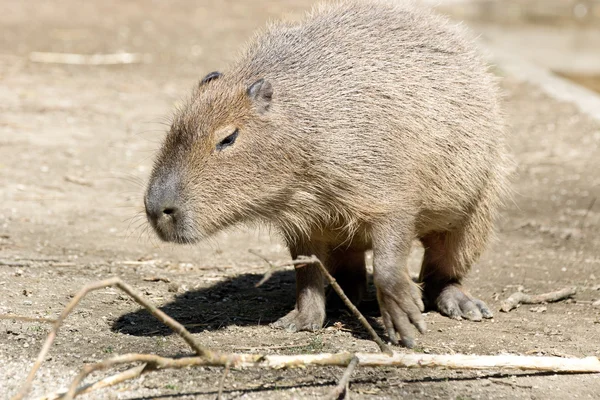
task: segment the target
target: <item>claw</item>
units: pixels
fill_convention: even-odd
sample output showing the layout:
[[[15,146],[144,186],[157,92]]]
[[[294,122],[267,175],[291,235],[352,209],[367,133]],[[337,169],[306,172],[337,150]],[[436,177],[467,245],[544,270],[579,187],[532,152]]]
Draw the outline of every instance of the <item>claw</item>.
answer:
[[[324,316],[317,312],[301,312],[295,309],[283,317],[271,324],[272,327],[284,329],[289,332],[292,333],[300,331],[312,331],[310,332],[318,331],[322,326]]]
[[[484,318],[488,319],[493,317],[493,315],[487,306],[483,301],[472,297],[464,292],[460,286],[456,284],[452,284],[443,288],[437,297],[435,302],[439,312],[453,319],[460,320],[464,318],[471,321],[480,321]]]
[[[399,290],[384,291],[378,291],[378,296],[383,322],[387,332],[390,341],[394,344],[399,344],[398,335],[400,338],[400,343],[405,347],[410,348],[414,347],[415,342],[411,325],[415,326],[420,333],[426,333],[426,325],[421,312],[423,304],[421,294],[419,290],[409,290],[406,287]]]
[[[414,339],[410,337],[404,337],[406,338],[402,338],[402,345],[407,348],[411,349],[414,348]]]

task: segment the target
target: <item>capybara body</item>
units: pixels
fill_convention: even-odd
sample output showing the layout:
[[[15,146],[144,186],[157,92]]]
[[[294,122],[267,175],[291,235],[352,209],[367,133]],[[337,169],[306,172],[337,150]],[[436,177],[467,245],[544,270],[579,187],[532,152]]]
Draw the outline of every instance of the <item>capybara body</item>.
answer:
[[[459,28],[409,1],[350,0],[320,5],[299,22],[272,24],[253,38],[239,59],[221,73],[210,73],[200,82],[189,101],[178,111],[155,164],[145,199],[149,221],[163,240],[190,244],[236,223],[264,221],[279,230],[294,257],[316,255],[336,277],[353,301],[359,301],[366,285],[365,251],[373,249],[374,280],[383,321],[391,340],[396,343],[398,333],[405,346],[413,345],[411,324],[424,332],[423,302],[450,317],[476,320],[492,316],[486,305],[463,290],[460,282],[482,251],[491,233],[493,220],[506,188],[507,160],[495,81],[475,52],[473,43]],[[315,265],[297,269],[296,308],[274,324],[292,330],[320,329],[325,319],[324,279]],[[412,241],[419,238],[425,247],[420,289],[409,277],[406,264]]]

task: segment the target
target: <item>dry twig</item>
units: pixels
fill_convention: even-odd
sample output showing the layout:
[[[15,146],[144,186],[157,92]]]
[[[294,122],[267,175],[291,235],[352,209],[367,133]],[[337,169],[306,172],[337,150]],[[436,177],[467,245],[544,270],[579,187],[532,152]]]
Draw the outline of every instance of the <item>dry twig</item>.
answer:
[[[12,261],[8,261],[0,260],[0,266],[19,267],[25,267],[30,266],[30,263],[28,262]]]
[[[295,260],[286,260],[279,262],[275,263],[271,261],[259,253],[253,250],[249,250],[250,253],[264,260],[267,264],[269,268],[258,283],[255,284],[255,287],[260,287],[265,283],[272,277],[273,273],[285,267],[294,266],[296,269],[304,267],[306,265],[315,263],[314,260],[315,259],[319,260],[315,257],[300,257]]]
[[[37,372],[44,360],[61,326],[66,318],[83,298],[89,292],[112,286],[119,288],[131,297],[139,304],[148,310],[157,319],[168,326],[176,333],[183,338],[194,351],[197,355],[211,359],[218,359],[221,355],[205,348],[197,343],[189,331],[182,325],[160,310],[131,287],[120,279],[115,277],[84,286],[70,302],[56,320],[32,368],[19,392],[13,398],[13,400],[20,400],[26,395]]]
[[[68,182],[73,183],[78,185],[90,187],[94,186],[93,182],[92,182],[81,177],[67,175],[63,177],[66,182]]]
[[[238,351],[249,351],[268,350],[272,350],[291,349],[307,347],[310,345],[310,342],[305,342],[307,343],[292,345],[287,345],[265,346],[255,346],[241,347],[237,347],[233,348],[233,350]]]
[[[88,55],[84,54],[66,53],[40,52],[33,52],[29,54],[29,59],[31,62],[44,63],[51,63],[75,65],[108,65],[127,64],[140,63],[149,61],[149,56],[135,53],[94,54]]]
[[[489,381],[496,384],[513,387],[511,388],[517,388],[530,389],[533,387],[530,385],[522,385],[515,383],[517,382],[510,381],[506,381],[501,379],[489,378],[488,379]]]
[[[269,266],[269,270],[264,275],[260,281],[255,286],[257,287],[262,285],[271,277],[273,272],[282,267],[293,265],[297,268],[300,268],[308,264],[316,264],[324,276],[337,294],[352,313],[369,333],[375,343],[379,346],[380,350],[388,354],[392,354],[392,349],[382,340],[359,310],[354,305],[345,294],[335,279],[319,259],[315,256],[308,257],[302,256],[295,260],[282,262],[276,264],[267,259],[259,253],[251,251],[251,253],[261,258],[267,262]]]
[[[22,399],[27,392],[48,351],[65,319],[86,294],[92,291],[112,286],[119,288],[185,340],[198,356],[179,358],[169,358],[148,354],[127,354],[118,356],[93,364],[86,365],[71,384],[67,392],[54,394],[44,399],[71,399],[80,394],[103,388],[135,378],[152,371],[169,368],[173,369],[200,366],[220,366],[226,368],[220,387],[220,393],[228,368],[253,368],[274,369],[300,367],[312,365],[348,367],[335,390],[346,389],[354,368],[358,365],[373,367],[381,366],[411,368],[437,367],[455,369],[488,369],[495,368],[563,372],[600,372],[600,361],[597,357],[573,358],[523,356],[506,355],[496,356],[488,356],[405,354],[393,352],[384,344],[361,314],[352,304],[321,262],[315,256],[292,261],[281,265],[305,265],[311,263],[316,263],[338,294],[355,315],[371,333],[382,349],[387,349],[390,353],[351,353],[284,355],[243,354],[236,353],[226,354],[212,351],[197,343],[188,330],[182,325],[167,315],[141,296],[138,292],[118,278],[112,278],[87,285],[79,291],[56,320],[21,390],[13,399]],[[118,374],[110,376],[90,385],[80,386],[84,379],[93,372],[108,369],[121,364],[144,363]]]
[[[91,384],[85,385],[76,389],[75,396],[82,394],[88,393],[92,391],[105,388],[116,385],[122,382],[139,377],[143,372],[147,364],[142,364],[122,372],[102,379]],[[67,393],[67,391],[59,391],[39,398],[36,400],[56,400],[63,399]]]
[[[337,386],[331,392],[327,398],[333,400],[343,399],[348,397],[349,387],[349,382],[353,372],[359,363],[359,359],[355,356],[348,365],[344,373],[340,379]]]
[[[12,314],[0,314],[0,319],[18,320],[23,321],[30,322],[51,323],[51,324],[56,323],[55,319],[44,318],[40,317],[30,317]]]
[[[224,371],[219,384],[218,392],[217,396],[217,400],[222,400],[222,394],[225,382],[226,379],[230,369],[230,363],[227,363],[225,367]]]
[[[342,289],[320,260],[314,255],[311,257],[300,257],[299,260],[303,260],[307,263],[313,263],[317,265],[332,287],[337,294],[352,313],[361,323],[366,330],[368,331],[372,338],[379,347],[381,351],[387,354],[392,354],[393,352],[391,348],[382,340],[362,314],[344,293]]]
[[[240,354],[233,353],[219,359],[211,360],[201,357],[170,358],[147,354],[127,354],[114,357],[95,364],[87,365],[72,383],[68,393],[77,394],[77,387],[86,376],[96,371],[104,370],[119,365],[140,362],[147,364],[145,368],[135,370],[136,374],[131,373],[129,379],[135,378],[152,371],[156,370],[206,366],[225,366],[229,363],[234,368],[276,369],[313,366],[330,366],[347,367],[354,362],[358,365],[369,367],[430,368],[462,369],[477,370],[498,368],[516,370],[575,373],[600,373],[600,360],[596,357],[572,358],[507,355],[486,356],[454,354],[450,355],[408,354],[394,352],[391,356],[384,353],[335,353],[283,355]],[[74,398],[66,395],[63,400]],[[57,397],[46,397],[46,399],[54,399]],[[110,381],[106,377],[103,381]],[[345,379],[346,373],[341,379]]]
[[[169,278],[156,276],[152,276],[150,277],[144,277],[143,280],[149,282],[159,282],[170,283],[171,281]]]
[[[508,298],[501,303],[501,311],[508,312],[516,308],[521,304],[539,304],[559,301],[565,299],[569,298],[575,295],[577,290],[576,287],[572,287],[553,292],[537,295],[530,295],[519,291],[514,293]]]

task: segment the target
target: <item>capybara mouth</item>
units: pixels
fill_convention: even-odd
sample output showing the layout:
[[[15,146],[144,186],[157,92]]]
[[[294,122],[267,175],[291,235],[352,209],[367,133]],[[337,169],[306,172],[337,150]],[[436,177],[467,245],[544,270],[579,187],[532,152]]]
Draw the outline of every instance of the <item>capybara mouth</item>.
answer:
[[[188,229],[180,227],[181,222],[174,219],[160,221],[158,222],[149,219],[150,224],[161,241],[182,244],[194,244],[200,241],[200,235],[192,232]]]
[[[174,240],[167,240],[178,244],[195,244],[199,242],[201,238],[197,237],[187,236],[178,235],[174,237]]]

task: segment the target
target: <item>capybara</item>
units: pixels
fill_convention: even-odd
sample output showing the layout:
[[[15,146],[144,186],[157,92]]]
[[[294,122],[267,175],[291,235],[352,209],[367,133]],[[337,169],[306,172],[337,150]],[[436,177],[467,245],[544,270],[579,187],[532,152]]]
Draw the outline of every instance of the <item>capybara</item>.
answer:
[[[373,250],[373,277],[383,321],[391,342],[411,347],[415,343],[411,325],[424,332],[423,303],[450,317],[477,320],[493,315],[485,304],[467,293],[460,282],[480,255],[491,234],[494,219],[507,188],[509,161],[495,80],[475,50],[475,44],[463,30],[427,9],[408,1],[376,0],[348,0],[319,5],[298,22],[272,23],[251,40],[237,61],[221,72],[210,73],[197,84],[190,99],[178,110],[155,163],[144,201],[148,219],[161,240],[192,244],[236,223],[263,222],[275,228],[286,242],[292,257],[316,255],[333,274],[353,301],[358,303],[366,287],[365,251]],[[324,278],[316,265],[296,269],[296,308],[273,324],[293,331],[320,329],[325,319]],[[418,286],[410,279],[406,262],[414,238],[421,241],[425,249]]]

